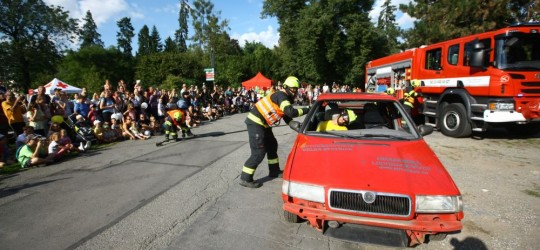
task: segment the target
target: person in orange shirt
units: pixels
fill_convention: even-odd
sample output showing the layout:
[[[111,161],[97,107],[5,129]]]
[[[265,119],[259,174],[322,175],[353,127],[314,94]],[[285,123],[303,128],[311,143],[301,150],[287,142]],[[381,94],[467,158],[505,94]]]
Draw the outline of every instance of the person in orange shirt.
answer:
[[[2,107],[9,124],[14,131],[16,135],[23,133],[23,128],[25,124],[22,113],[26,113],[26,109],[23,103],[25,96],[21,95],[17,99],[11,91],[7,91],[5,94],[6,101],[2,102]]]

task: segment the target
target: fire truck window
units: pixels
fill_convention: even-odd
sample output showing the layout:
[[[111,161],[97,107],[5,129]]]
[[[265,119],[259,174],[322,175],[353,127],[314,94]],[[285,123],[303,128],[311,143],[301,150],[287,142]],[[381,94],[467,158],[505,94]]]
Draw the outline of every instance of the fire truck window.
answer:
[[[460,47],[458,43],[457,45],[453,45],[449,47],[448,52],[448,56],[447,60],[449,64],[453,65],[457,65],[458,61],[459,53],[459,49]]]
[[[443,49],[440,48],[436,49],[430,50],[426,52],[426,61],[425,68],[429,70],[440,70],[441,68],[441,55],[442,50]]]
[[[473,47],[473,41],[470,42],[465,44],[464,49],[463,65],[466,66],[470,66],[470,54],[472,53]],[[485,39],[478,41],[484,44],[484,49],[489,51],[491,47],[491,39],[489,38]],[[485,60],[489,62],[489,57],[488,56]]]

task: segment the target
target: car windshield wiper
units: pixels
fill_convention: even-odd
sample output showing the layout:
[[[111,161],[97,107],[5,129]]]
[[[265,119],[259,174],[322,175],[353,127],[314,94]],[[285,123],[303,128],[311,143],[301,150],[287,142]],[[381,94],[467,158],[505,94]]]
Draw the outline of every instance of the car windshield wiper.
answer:
[[[361,136],[371,138],[380,137],[393,139],[398,140],[410,140],[413,138],[408,138],[406,137],[393,135],[385,134],[364,134]]]
[[[346,134],[338,132],[330,131],[322,131],[319,133],[324,134],[326,134],[340,137],[345,138],[361,138],[361,137],[353,135]]]

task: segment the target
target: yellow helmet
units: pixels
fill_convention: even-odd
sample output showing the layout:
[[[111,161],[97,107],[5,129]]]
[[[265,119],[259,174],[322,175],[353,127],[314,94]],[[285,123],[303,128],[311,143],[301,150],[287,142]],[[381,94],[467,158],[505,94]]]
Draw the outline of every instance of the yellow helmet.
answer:
[[[182,119],[182,112],[178,111],[179,112],[175,112],[173,116],[174,119],[178,121]]]
[[[298,78],[293,76],[289,76],[285,81],[283,84],[284,88],[285,86],[289,87],[294,88],[299,88],[300,86],[300,84]]]
[[[394,95],[395,91],[395,89],[391,87],[389,88],[387,88],[385,92],[386,92],[386,94],[390,95]]]
[[[345,116],[348,123],[349,124],[356,120],[357,119],[357,115],[355,114],[353,110],[349,109],[345,109],[341,114],[341,116]]]
[[[416,80],[412,80],[411,82],[411,86],[414,87],[419,87],[420,85],[420,80],[414,79]]]

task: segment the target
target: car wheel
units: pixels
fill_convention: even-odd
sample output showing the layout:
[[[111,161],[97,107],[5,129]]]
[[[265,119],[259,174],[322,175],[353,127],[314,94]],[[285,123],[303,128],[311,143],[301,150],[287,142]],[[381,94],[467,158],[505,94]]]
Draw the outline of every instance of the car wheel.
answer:
[[[444,135],[457,138],[460,137],[469,137],[472,133],[472,129],[470,121],[468,119],[464,105],[460,103],[451,103],[443,108],[439,118],[439,127],[441,131]]]
[[[301,218],[297,215],[295,214],[284,210],[284,217],[287,222],[293,223],[297,223],[301,221]]]
[[[428,241],[440,241],[444,240],[447,236],[448,235],[444,233],[440,233],[438,234],[433,234],[429,235],[428,239],[430,240]]]

